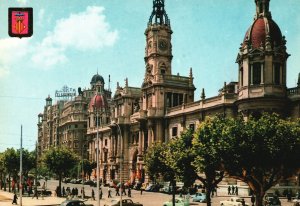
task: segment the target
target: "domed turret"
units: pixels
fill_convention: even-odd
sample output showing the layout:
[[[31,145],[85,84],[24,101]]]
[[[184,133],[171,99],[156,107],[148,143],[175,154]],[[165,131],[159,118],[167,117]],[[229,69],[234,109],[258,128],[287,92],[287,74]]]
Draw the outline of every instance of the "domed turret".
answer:
[[[98,73],[96,74],[92,77],[90,84],[92,85],[95,84],[100,81],[104,86],[105,81],[104,83],[104,78],[100,75]]]
[[[270,108],[274,111],[283,114],[285,113],[284,109],[286,100],[286,62],[289,55],[286,51],[286,41],[279,27],[272,18],[271,12],[269,10],[269,6],[270,0],[255,0],[256,10],[254,21],[247,31],[239,51],[237,59],[239,76],[238,102],[237,102],[238,110],[247,116],[252,113],[266,111]]]
[[[256,19],[247,31],[243,42],[243,47],[244,47],[248,44],[251,48],[255,49],[256,48],[265,47],[267,40],[270,44],[272,49],[273,47],[277,45],[278,46],[282,44],[282,40],[283,40],[281,31],[277,24],[271,19],[269,19],[265,17],[261,17],[257,19]]]
[[[107,106],[106,100],[104,96],[101,94],[96,94],[96,96],[95,94],[93,98],[92,96],[89,106],[92,111],[93,109],[102,110],[106,108]]]

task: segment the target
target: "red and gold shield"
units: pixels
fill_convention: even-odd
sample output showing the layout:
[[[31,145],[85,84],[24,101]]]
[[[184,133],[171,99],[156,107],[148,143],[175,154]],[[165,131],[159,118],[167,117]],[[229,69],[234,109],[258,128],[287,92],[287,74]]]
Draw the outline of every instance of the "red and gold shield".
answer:
[[[8,16],[9,22],[9,36],[13,37],[17,37],[21,38],[24,37],[28,37],[32,36],[33,32],[33,9],[31,8],[9,8],[9,13],[8,11],[9,18]]]

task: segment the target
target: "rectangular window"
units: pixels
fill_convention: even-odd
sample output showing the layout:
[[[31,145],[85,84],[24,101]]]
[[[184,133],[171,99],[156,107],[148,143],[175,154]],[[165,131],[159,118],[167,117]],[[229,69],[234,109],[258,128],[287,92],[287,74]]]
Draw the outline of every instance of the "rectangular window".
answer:
[[[280,66],[282,66],[278,63],[275,63],[274,66],[274,84],[279,85],[280,83]]]
[[[106,147],[108,142],[107,139],[105,139],[105,145]]]
[[[253,77],[253,82],[251,82],[255,85],[257,85],[261,83],[261,63],[254,63],[253,65],[253,69],[252,73]]]
[[[176,137],[177,135],[178,128],[177,127],[173,127],[172,130],[172,137]]]
[[[189,127],[189,128],[193,133],[195,130],[195,124],[190,124]]]

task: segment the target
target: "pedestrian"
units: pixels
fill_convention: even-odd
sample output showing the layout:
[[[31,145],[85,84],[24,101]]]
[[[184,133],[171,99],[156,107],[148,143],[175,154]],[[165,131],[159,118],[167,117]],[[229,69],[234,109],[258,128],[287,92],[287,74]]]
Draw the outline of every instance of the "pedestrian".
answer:
[[[62,196],[64,197],[66,193],[65,194],[65,189],[63,185],[62,192]]]
[[[126,196],[125,186],[123,184],[121,187],[121,191],[122,195],[125,195]]]
[[[17,205],[18,204],[17,201],[18,198],[15,192],[14,195],[13,199],[12,204],[16,204]]]
[[[93,200],[95,200],[95,194],[93,188],[92,191],[92,195],[91,195]]]
[[[111,189],[112,188],[108,187],[108,198],[112,198],[111,193]]]
[[[231,195],[231,188],[232,187],[228,186],[228,195]]]
[[[290,202],[291,202],[292,198],[292,195],[290,189],[287,194],[287,201]]]
[[[235,193],[238,197],[238,187],[236,185],[235,189]]]
[[[243,206],[247,205],[245,204],[245,200],[243,198],[241,204],[242,202],[242,206]]]
[[[231,194],[234,195],[235,193],[235,188],[232,184],[231,190]]]
[[[102,199],[103,193],[101,188],[100,187],[99,194],[99,199]]]
[[[119,187],[117,185],[116,190],[116,196],[120,196],[119,191]]]
[[[128,197],[131,197],[131,188],[129,186],[128,191]]]
[[[36,187],[34,190],[34,194],[32,198],[32,200],[35,196],[38,200],[38,192]]]
[[[255,198],[253,194],[251,196],[251,200],[252,206],[254,206],[255,200]]]
[[[140,194],[142,195],[144,189],[143,185],[140,189]]]

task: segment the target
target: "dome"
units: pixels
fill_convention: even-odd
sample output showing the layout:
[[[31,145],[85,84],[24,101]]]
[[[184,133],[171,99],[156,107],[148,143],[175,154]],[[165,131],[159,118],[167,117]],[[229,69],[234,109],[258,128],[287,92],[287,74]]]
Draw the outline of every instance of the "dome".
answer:
[[[269,35],[270,39],[271,46],[273,47],[275,42],[275,45],[281,45],[282,41],[282,34],[280,29],[278,26],[272,19],[263,17],[255,20],[253,24],[251,26],[247,31],[244,38],[243,47],[246,45],[246,41],[247,39],[252,46],[252,48],[258,48],[262,45],[265,46],[267,35]]]
[[[90,109],[96,108],[97,109],[102,109],[106,107],[106,101],[104,96],[102,95],[97,94],[95,95],[93,96],[95,97],[92,97],[89,105]]]
[[[92,78],[90,84],[94,84],[98,82],[99,80],[102,84],[106,83],[104,81],[104,79],[101,75],[97,74],[95,74]]]

